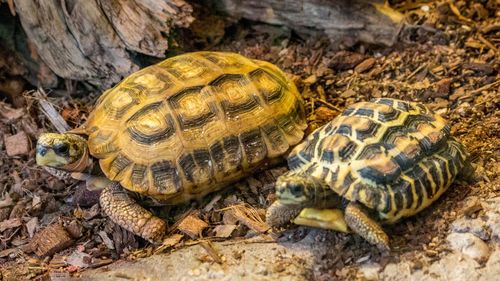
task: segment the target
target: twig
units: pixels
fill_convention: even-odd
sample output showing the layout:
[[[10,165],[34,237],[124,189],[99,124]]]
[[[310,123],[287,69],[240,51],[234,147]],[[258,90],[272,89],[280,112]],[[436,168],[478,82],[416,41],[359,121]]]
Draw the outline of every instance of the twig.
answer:
[[[70,128],[66,122],[51,103],[46,99],[46,95],[43,89],[39,88],[34,94],[38,101],[39,107],[43,114],[47,117],[50,122],[56,129],[59,133],[63,133],[69,130]]]
[[[321,103],[331,109],[334,110],[341,112],[342,110],[334,105],[324,100],[318,99],[316,100],[314,100]]]
[[[450,1],[448,4],[449,4],[451,10],[458,18],[458,19],[468,23],[472,23],[472,20],[468,18],[467,18],[461,14],[458,8]]]
[[[200,246],[202,246],[210,256],[213,260],[219,264],[222,264],[223,262],[220,256],[220,255],[215,249],[210,241],[202,241],[200,244]]]
[[[478,39],[489,48],[494,51],[497,52],[497,48],[488,40],[481,35],[482,34],[476,34],[478,35]]]
[[[414,76],[424,68],[428,66],[428,63],[426,63],[421,65],[411,73],[406,79],[407,80],[411,79]]]
[[[470,94],[472,94],[473,95],[478,93],[484,90],[486,90],[490,88],[499,84],[500,84],[500,80],[498,80],[494,82],[486,85],[470,92]]]

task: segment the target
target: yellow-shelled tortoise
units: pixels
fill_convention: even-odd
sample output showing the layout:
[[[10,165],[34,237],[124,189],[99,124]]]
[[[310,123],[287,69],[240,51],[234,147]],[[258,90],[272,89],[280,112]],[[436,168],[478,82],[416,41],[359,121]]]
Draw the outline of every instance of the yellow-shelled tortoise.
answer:
[[[267,222],[273,226],[280,226],[293,219],[293,223],[347,232],[354,231],[371,243],[385,249],[389,248],[389,238],[378,223],[393,223],[401,218],[413,215],[427,207],[445,192],[457,175],[462,172],[464,179],[470,179],[471,168],[465,147],[450,135],[450,129],[443,118],[433,113],[422,104],[387,98],[380,98],[371,101],[358,103],[349,107],[339,116],[314,132],[292,150],[288,158],[290,171],[278,178],[276,185],[277,200],[267,211]]]
[[[235,53],[213,52],[194,52],[173,57],[134,73],[102,95],[85,123],[79,128],[64,134],[47,133],[40,136],[36,148],[37,164],[48,167],[53,174],[58,175],[68,172],[87,172],[94,159],[98,159],[102,172],[111,182],[102,192],[100,202],[102,209],[119,225],[151,241],[159,241],[165,232],[166,224],[129,197],[126,190],[150,197],[161,203],[174,204],[198,198],[238,180],[282,155],[302,139],[306,126],[303,102],[294,84],[275,66],[267,62],[249,59]]]

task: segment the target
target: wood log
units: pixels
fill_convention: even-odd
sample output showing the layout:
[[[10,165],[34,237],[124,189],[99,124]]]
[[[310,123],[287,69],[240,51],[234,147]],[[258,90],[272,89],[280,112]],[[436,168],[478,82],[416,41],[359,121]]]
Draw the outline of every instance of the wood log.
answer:
[[[102,89],[107,88],[120,80],[125,76],[137,70],[139,66],[128,51],[132,51],[156,57],[164,57],[164,53],[168,49],[169,35],[172,29],[176,27],[186,27],[193,21],[191,14],[192,10],[191,6],[183,0],[161,0],[157,1],[149,0],[88,0],[84,1],[64,0],[48,0],[44,1],[24,0],[14,0],[15,10],[24,30],[41,58],[55,74],[63,78],[75,80],[86,81]]]
[[[397,38],[403,16],[398,12],[392,9],[381,0],[286,0],[220,0],[213,3],[217,9],[236,19],[244,18],[271,24],[288,26],[300,34],[308,35],[315,35],[326,34],[332,42],[332,47],[350,47],[359,42],[371,44],[391,46]]]

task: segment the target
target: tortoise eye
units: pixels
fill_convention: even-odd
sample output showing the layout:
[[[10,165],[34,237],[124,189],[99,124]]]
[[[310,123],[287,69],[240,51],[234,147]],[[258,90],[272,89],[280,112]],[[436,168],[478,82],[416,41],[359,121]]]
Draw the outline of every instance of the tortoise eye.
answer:
[[[301,196],[303,193],[303,185],[301,184],[293,183],[289,185],[289,189],[292,194],[296,196]]]
[[[67,155],[69,151],[69,148],[68,144],[64,143],[59,143],[61,144],[56,144],[53,149],[56,154],[63,155]]]

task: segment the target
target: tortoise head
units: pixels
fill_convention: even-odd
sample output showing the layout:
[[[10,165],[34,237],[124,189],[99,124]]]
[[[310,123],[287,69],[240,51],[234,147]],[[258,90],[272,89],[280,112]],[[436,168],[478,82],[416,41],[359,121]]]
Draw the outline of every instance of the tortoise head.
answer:
[[[36,163],[41,166],[46,166],[67,171],[71,171],[80,172],[88,168],[90,164],[87,145],[87,141],[82,137],[78,135],[70,133],[59,134],[57,133],[44,133],[39,137],[36,148]]]
[[[303,207],[314,206],[318,201],[322,201],[328,188],[322,182],[315,178],[304,173],[297,174],[292,172],[290,172],[278,177],[276,184],[276,194],[281,204],[288,205],[298,205]]]

